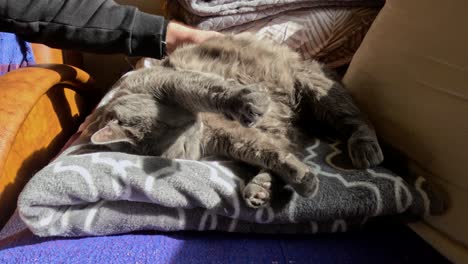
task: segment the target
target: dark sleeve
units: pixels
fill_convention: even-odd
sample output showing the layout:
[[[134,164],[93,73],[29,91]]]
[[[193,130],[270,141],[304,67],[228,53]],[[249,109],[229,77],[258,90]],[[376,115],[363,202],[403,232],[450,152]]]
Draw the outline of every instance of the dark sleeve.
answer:
[[[0,0],[0,31],[15,33],[26,41],[42,43],[52,47],[64,49],[75,49],[88,52],[99,53],[124,53],[131,56],[143,56],[160,58],[164,55],[167,21],[162,17],[149,14],[140,11],[135,7],[119,5],[110,0]]]

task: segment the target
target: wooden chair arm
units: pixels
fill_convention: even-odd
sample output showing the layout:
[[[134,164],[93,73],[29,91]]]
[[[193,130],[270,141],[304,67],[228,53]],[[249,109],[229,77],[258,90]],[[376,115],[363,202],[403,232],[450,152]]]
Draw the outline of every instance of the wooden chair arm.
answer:
[[[101,97],[101,92],[91,86],[92,80],[88,74],[78,68],[61,64],[45,64],[19,69],[0,76],[0,229],[16,207],[16,201],[19,193],[33,174],[47,164],[57,153],[67,140],[76,130],[82,120],[92,109]]]

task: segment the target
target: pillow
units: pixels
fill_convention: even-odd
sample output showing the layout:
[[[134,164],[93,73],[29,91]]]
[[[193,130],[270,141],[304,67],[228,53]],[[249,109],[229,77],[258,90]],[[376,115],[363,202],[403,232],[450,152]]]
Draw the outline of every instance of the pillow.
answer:
[[[335,3],[331,1],[327,7],[313,7],[301,8],[290,2],[288,8],[284,9],[271,7],[267,2],[262,2],[277,11],[271,12],[266,12],[262,9],[252,12],[242,12],[236,9],[231,11],[240,14],[224,16],[216,13],[202,19],[203,23],[193,17],[198,17],[186,6],[180,5],[178,1],[169,1],[167,8],[168,17],[180,19],[186,23],[208,30],[215,30],[227,33],[251,32],[262,38],[270,38],[279,43],[288,45],[302,55],[304,59],[317,59],[332,68],[336,68],[348,64],[378,12],[379,12],[382,1],[352,1]],[[220,4],[224,9],[229,7]],[[261,3],[251,3],[255,6]],[[314,5],[311,1],[306,3]]]
[[[316,59],[326,64],[332,68],[339,67],[349,63],[378,12],[379,8],[315,8],[313,9],[285,12],[283,14],[229,28],[222,31],[231,33],[250,32],[255,33],[258,37],[272,39],[279,43],[287,45],[302,55],[303,59]]]

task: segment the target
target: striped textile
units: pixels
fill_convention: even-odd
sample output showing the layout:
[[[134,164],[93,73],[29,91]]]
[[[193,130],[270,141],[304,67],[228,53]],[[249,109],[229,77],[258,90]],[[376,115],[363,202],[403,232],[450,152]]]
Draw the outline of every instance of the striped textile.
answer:
[[[271,17],[257,21],[244,24],[224,30],[224,32],[240,33],[241,32],[251,32],[262,38],[269,38],[274,40],[279,43],[288,45],[302,55],[304,59],[315,59],[324,63],[333,68],[341,66],[349,63],[367,31],[377,14],[379,10],[378,8],[315,8],[313,9],[286,12],[281,15]]]
[[[177,0],[172,1],[167,1],[167,8],[170,15],[187,23],[203,29],[212,30],[223,30],[228,28],[271,17],[280,15],[286,12],[298,10],[312,10],[315,8],[334,7],[341,8],[366,7],[382,7],[385,1],[383,0],[242,0],[238,1],[228,0]]]

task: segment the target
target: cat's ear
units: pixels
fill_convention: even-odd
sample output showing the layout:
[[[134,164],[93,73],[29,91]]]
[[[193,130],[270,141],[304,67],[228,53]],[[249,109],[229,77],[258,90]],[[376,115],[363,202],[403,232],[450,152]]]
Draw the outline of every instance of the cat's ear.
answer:
[[[91,136],[91,142],[96,145],[111,144],[109,143],[127,142],[133,144],[134,144],[133,140],[130,139],[126,134],[123,128],[119,125],[117,120],[112,120],[105,126],[96,132]]]

